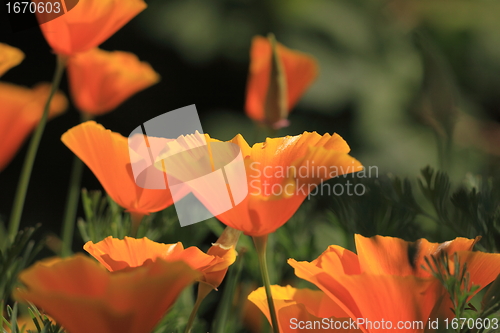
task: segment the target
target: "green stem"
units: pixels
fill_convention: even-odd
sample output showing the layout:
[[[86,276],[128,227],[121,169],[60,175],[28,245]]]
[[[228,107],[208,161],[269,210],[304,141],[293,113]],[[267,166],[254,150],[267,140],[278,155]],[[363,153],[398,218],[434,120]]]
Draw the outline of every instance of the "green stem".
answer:
[[[62,247],[61,256],[66,257],[72,255],[72,244],[78,206],[80,195],[81,180],[84,168],[83,162],[75,155],[73,159],[72,168],[67,194],[67,198],[61,233],[62,235]],[[85,122],[91,118],[83,113],[81,113],[81,122]]]
[[[62,247],[61,256],[64,257],[70,256],[72,252],[72,244],[76,217],[80,193],[80,187],[84,163],[75,155],[73,159],[72,169],[68,191],[66,205],[63,220],[63,224],[61,232],[62,234]]]
[[[190,333],[196,317],[196,315],[200,306],[202,302],[205,298],[213,289],[213,287],[202,281],[200,281],[199,284],[198,289],[198,293],[196,301],[192,310],[187,324],[185,328],[184,333]]]
[[[27,191],[36,155],[50,111],[50,104],[59,86],[65,68],[66,58],[58,55],[56,68],[52,82],[52,86],[41,118],[31,139],[25,159],[15,196],[9,224],[9,238],[11,242],[13,242],[19,229]]]
[[[268,235],[263,236],[254,236],[253,239],[257,252],[261,273],[266,293],[270,315],[274,333],[279,333],[279,329],[277,317],[271,290],[271,286],[268,272],[266,256],[266,251],[267,245]]]
[[[137,237],[139,227],[144,217],[144,214],[137,213],[133,212],[130,212],[131,222],[131,234],[130,232],[131,237]]]

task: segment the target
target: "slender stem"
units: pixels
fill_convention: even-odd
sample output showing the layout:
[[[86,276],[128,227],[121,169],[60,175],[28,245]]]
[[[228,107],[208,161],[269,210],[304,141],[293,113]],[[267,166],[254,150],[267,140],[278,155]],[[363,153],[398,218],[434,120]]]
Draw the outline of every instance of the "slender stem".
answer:
[[[80,187],[84,163],[75,155],[73,159],[71,176],[70,177],[70,182],[68,188],[66,205],[63,220],[62,231],[61,229],[62,237],[62,251],[61,253],[62,257],[70,256],[72,252],[72,244],[76,217],[80,193]]]
[[[199,308],[202,302],[205,298],[214,288],[210,285],[202,281],[199,282],[197,298],[188,320],[188,322],[185,328],[184,333],[190,333]]]
[[[78,206],[80,195],[81,180],[84,168],[83,162],[75,155],[73,158],[72,169],[70,177],[70,182],[68,187],[66,204],[61,232],[62,236],[62,247],[61,256],[66,257],[72,255],[72,244]],[[87,115],[81,112],[81,123],[91,118]]]
[[[213,323],[211,332],[216,333],[223,333],[231,330],[232,326],[231,324],[235,321],[241,321],[241,316],[234,316],[233,313],[241,313],[242,302],[241,299],[235,312],[233,301],[235,297],[237,286],[240,282],[241,273],[243,266],[246,250],[243,246],[239,251],[235,264],[229,268],[221,301],[218,304],[217,309]],[[231,323],[229,320],[231,317]]]
[[[139,227],[144,217],[144,214],[142,214],[134,212],[130,212],[131,222],[131,237],[136,237],[138,232]]]
[[[17,188],[9,223],[9,238],[11,242],[13,242],[19,229],[27,191],[36,155],[50,111],[50,104],[59,86],[65,68],[66,58],[58,55],[56,68],[52,82],[52,86],[41,118],[31,139],[25,159],[20,178]]]
[[[267,265],[266,254],[268,235],[263,236],[254,236],[253,239],[257,252],[261,273],[266,293],[270,315],[274,333],[279,333],[279,329],[277,317],[271,290],[270,280],[269,278]]]

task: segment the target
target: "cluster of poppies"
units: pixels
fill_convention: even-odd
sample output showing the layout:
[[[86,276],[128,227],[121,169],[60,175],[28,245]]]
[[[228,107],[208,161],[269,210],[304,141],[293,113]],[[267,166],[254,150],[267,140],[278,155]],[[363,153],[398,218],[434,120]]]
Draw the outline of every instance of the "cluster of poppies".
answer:
[[[500,259],[498,255],[471,251],[477,240],[459,238],[442,244],[430,243],[424,239],[411,243],[396,238],[382,237],[365,238],[356,234],[356,254],[333,244],[313,262],[289,261],[297,276],[316,285],[320,290],[296,289],[290,286],[271,286],[266,267],[266,238],[287,222],[295,213],[313,187],[332,177],[330,173],[296,173],[280,175],[266,172],[269,168],[335,167],[346,172],[362,171],[362,164],[351,156],[348,144],[338,135],[305,132],[301,135],[272,138],[250,146],[240,134],[229,141],[238,146],[242,153],[248,185],[260,195],[248,194],[238,205],[216,217],[228,227],[206,253],[195,247],[184,248],[182,244],[160,244],[145,238],[106,238],[97,243],[89,242],[83,247],[95,260],[82,254],[42,260],[21,273],[19,278],[24,286],[15,291],[14,298],[35,304],[71,333],[151,332],[172,306],[182,290],[198,281],[198,298],[191,319],[195,317],[197,307],[209,292],[218,288],[237,256],[236,247],[241,232],[253,238],[259,257],[264,285],[250,294],[249,298],[267,317],[275,332],[320,331],[335,329],[341,331],[377,332],[364,322],[338,327],[301,327],[307,323],[345,323],[362,318],[375,322],[426,322],[432,318],[453,318],[449,296],[440,281],[425,268],[425,258],[445,254],[451,257],[457,253],[455,265],[467,263],[471,284],[483,288],[500,274]],[[147,214],[162,211],[175,201],[168,189],[145,189],[138,186],[132,174],[131,161],[140,156],[131,156],[128,139],[104,127],[91,119],[114,109],[132,95],[158,82],[160,77],[148,64],[140,61],[132,53],[103,51],[97,47],[147,6],[143,0],[83,0],[68,13],[49,21],[40,18],[42,33],[67,70],[72,101],[82,114],[83,122],[64,133],[61,140],[95,175],[109,196],[129,213],[136,228]],[[272,35],[267,38],[255,37],[252,42],[246,104],[247,115],[260,125],[272,129],[287,126],[287,115],[317,75],[318,67],[312,56],[281,46]],[[0,125],[0,139],[5,147],[0,154],[0,170],[6,166],[31,130],[38,125],[45,107],[51,117],[66,110],[68,102],[62,93],[51,94],[51,85],[44,84],[31,89],[0,82],[0,111],[4,120]],[[21,62],[24,56],[20,50],[0,43],[0,75]],[[266,194],[265,186],[304,187],[306,191],[288,191],[278,194]],[[423,332],[423,327],[412,327],[407,332]],[[208,144],[219,141],[205,134]]]

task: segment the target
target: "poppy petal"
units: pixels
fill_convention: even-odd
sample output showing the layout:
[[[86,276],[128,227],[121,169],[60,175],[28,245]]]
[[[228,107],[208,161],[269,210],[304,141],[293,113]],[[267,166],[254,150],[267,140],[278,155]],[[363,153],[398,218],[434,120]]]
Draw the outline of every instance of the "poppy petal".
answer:
[[[245,110],[250,118],[257,121],[265,122],[265,106],[270,80],[272,56],[272,50],[270,41],[266,38],[259,36],[252,38],[252,44],[250,54],[250,63]],[[309,55],[298,51],[290,49],[277,42],[277,50],[279,59],[283,65],[283,68],[286,81],[287,109],[291,110],[305,91],[308,88],[318,75],[318,65],[315,59]]]
[[[158,82],[160,77],[152,68],[149,64],[140,61],[137,56],[131,53],[118,51],[108,52],[95,48],[83,53],[79,53],[69,58],[68,63],[68,72],[71,92],[75,103],[79,110],[92,115],[101,115],[114,109],[131,96],[140,91]]]
[[[378,236],[367,238],[360,235],[355,235],[356,247],[361,267],[363,271],[371,274],[384,274],[404,276],[409,275],[414,275],[422,277],[427,277],[431,275],[429,271],[422,269],[422,266],[426,267],[427,265],[424,258],[432,255],[436,255],[440,252],[444,251],[450,255],[459,250],[471,250],[478,239],[472,239],[460,238],[440,244],[430,242],[425,239],[420,239],[414,242],[408,242],[398,238]]]
[[[70,149],[89,167],[113,200],[130,212],[145,214],[162,210],[173,203],[170,191],[166,189],[143,189],[136,184],[132,174],[131,161],[141,157],[137,154],[129,155],[128,139],[118,133],[114,133],[93,121],[89,121],[74,127],[66,132],[61,139],[66,146]]]
[[[149,333],[173,304],[181,291],[196,280],[200,274],[182,262],[166,262],[160,259],[150,265],[125,272],[111,273],[95,261],[85,256],[78,254],[70,258],[45,261],[40,262],[22,272],[19,277],[27,288],[15,291],[15,298],[29,301],[42,308],[67,330],[73,333],[95,332],[100,333]]]
[[[110,236],[95,244],[90,241],[85,244],[83,248],[110,271],[115,271],[131,267],[136,267],[141,266],[148,260],[154,261],[159,257],[165,258],[169,254],[181,252],[184,249],[182,243],[170,244],[165,244],[154,242],[146,238],[138,239],[126,237],[122,240]]]
[[[10,69],[15,66],[16,66],[22,62],[25,56],[23,52],[17,48],[8,45],[0,42],[0,77],[6,73]]]
[[[159,258],[166,261],[183,261],[192,268],[203,273],[201,280],[216,288],[220,285],[228,267],[234,262],[236,255],[234,248],[223,249],[217,244],[210,249],[208,254],[203,252],[198,247],[191,247],[184,249],[182,243],[170,244],[163,244],[152,241],[147,238],[138,239],[126,237],[122,240],[110,236],[95,244],[90,241],[84,245],[84,249],[94,257],[110,271],[127,270],[131,268],[148,265],[154,262]]]
[[[88,0],[80,2],[69,11],[63,15],[51,20],[50,13],[45,13],[37,12],[37,18],[40,23],[40,27],[48,43],[57,54],[70,55],[87,51],[98,46],[110,37],[139,13],[147,7],[146,3],[142,0]],[[33,0],[36,4],[44,2],[41,0]]]
[[[51,87],[49,83],[42,83],[37,85],[32,89],[3,82],[0,82],[0,103],[1,107],[0,126],[0,142],[2,142],[2,149],[0,155],[0,171],[6,167],[31,131],[36,127],[43,114],[43,110],[48,98]],[[52,99],[49,114],[50,119],[64,112],[68,106],[68,102],[66,98],[61,92],[57,92]]]

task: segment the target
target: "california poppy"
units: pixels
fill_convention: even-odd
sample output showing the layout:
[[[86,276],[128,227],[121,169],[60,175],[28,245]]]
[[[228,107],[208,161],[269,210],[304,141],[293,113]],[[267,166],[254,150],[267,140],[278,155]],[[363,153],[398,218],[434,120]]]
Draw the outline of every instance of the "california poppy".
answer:
[[[191,247],[184,249],[182,243],[170,244],[157,243],[146,238],[138,239],[126,237],[122,240],[110,236],[97,243],[88,242],[84,245],[84,249],[92,255],[110,271],[117,271],[134,267],[138,267],[150,264],[160,258],[166,261],[174,261],[181,260],[185,262],[194,269],[203,273],[201,280],[209,284],[216,289],[222,281],[211,278],[214,273],[227,271],[227,268],[234,262],[236,255],[233,245],[224,251],[223,256],[211,255],[203,252],[196,247]],[[215,246],[220,248],[220,244]]]
[[[129,155],[128,139],[119,134],[106,129],[101,125],[93,121],[88,121],[72,128],[62,135],[61,140],[70,149],[90,168],[112,199],[129,212],[140,217],[149,213],[160,211],[172,204],[173,200],[170,191],[166,189],[144,189],[136,185],[131,168],[131,164],[140,159],[140,155],[131,150]]]
[[[8,45],[0,42],[0,77],[11,68],[21,63],[25,56],[23,52],[17,48]]]
[[[90,332],[101,333],[149,333],[173,304],[181,291],[195,281],[200,274],[181,261],[168,262],[161,259],[154,261],[150,265],[113,273],[108,271],[95,260],[80,254],[66,259],[46,259],[23,271],[18,277],[27,289],[18,289],[13,295],[18,299],[29,301],[43,309],[70,333],[86,333]]]
[[[363,170],[360,162],[348,155],[350,149],[346,142],[337,134],[332,135],[326,134],[322,136],[315,132],[305,132],[301,135],[276,138],[269,138],[263,143],[256,143],[251,148],[242,136],[238,135],[228,142],[235,144],[243,156],[246,175],[238,175],[238,185],[248,188],[248,194],[234,207],[221,214],[214,214],[226,225],[252,236],[263,236],[273,232],[286,222],[296,211],[302,202],[319,183],[330,178]],[[164,169],[160,163],[167,154],[160,154],[156,159],[157,168],[178,179],[198,178],[201,174],[196,162],[198,157],[205,159],[204,153],[197,154],[198,150],[192,149],[202,144],[206,145],[212,168],[217,169],[214,164],[220,164],[214,157],[214,148],[219,141],[208,136],[195,134],[168,143],[168,150],[184,150],[190,153],[175,155],[175,161],[168,164],[173,167]],[[195,196],[211,211],[220,211],[220,207],[216,207],[217,201],[211,200],[219,194],[208,180],[206,185],[191,189]],[[228,185],[233,193],[239,189]],[[227,153],[222,148],[219,153]]]
[[[233,208],[217,216],[223,223],[244,233],[251,236],[263,236],[273,232],[289,220],[297,210],[302,202],[319,183],[336,176],[361,171],[362,167],[360,163],[348,154],[350,149],[346,142],[337,134],[330,135],[326,134],[322,136],[315,132],[305,132],[301,135],[267,139],[262,143],[258,143],[250,147],[242,136],[238,135],[230,141],[239,146],[244,158],[249,193],[244,200]]]
[[[284,126],[289,112],[293,108],[305,91],[312,83],[318,75],[318,68],[317,61],[310,55],[290,49],[278,43],[273,49],[273,40],[259,36],[253,37],[250,55],[250,64],[249,75],[247,84],[246,103],[245,107],[247,115],[254,120],[278,128]]]
[[[350,332],[363,332],[352,322],[347,314],[332,300],[321,291],[307,289],[297,289],[290,286],[285,287],[275,285],[271,286],[275,306],[280,328],[280,332],[286,333],[299,332],[323,332],[327,331]],[[262,287],[249,294],[248,299],[257,306],[271,323],[270,314],[265,289]]]
[[[368,239],[357,234],[355,238],[357,255],[341,247],[332,245],[313,262],[300,262],[290,259],[289,263],[295,270],[296,275],[316,285],[348,314],[352,318],[362,318],[365,322],[359,326],[366,332],[376,332],[366,321],[382,323],[382,319],[394,327],[401,322],[424,323],[420,326],[405,327],[408,332],[423,332],[428,319],[436,315],[444,313],[449,304],[446,300],[449,298],[440,283],[429,271],[421,267],[425,264],[425,257],[442,253],[449,255],[458,254],[461,263],[467,262],[471,283],[482,288],[494,280],[500,272],[500,255],[470,251],[477,240],[460,238],[440,244],[421,239],[415,242],[407,242],[397,238],[377,236]]]
[[[152,68],[149,64],[142,62],[132,53],[117,51],[109,52],[95,48],[83,53],[79,53],[68,59],[67,67],[71,93],[75,104],[79,110],[85,113],[93,115],[100,115],[114,109],[132,95],[158,82],[160,77]]]
[[[142,0],[87,0],[80,1],[72,8],[59,17],[53,18],[53,13],[37,11],[37,16],[42,31],[47,41],[55,53],[62,55],[73,55],[80,52],[84,52],[98,46],[110,37],[139,13],[147,7],[146,3]],[[34,0],[35,5],[46,1],[38,0]]]
[[[2,142],[2,149],[0,152],[0,171],[4,169],[11,160],[25,139],[36,126],[42,116],[44,107],[50,92],[50,84],[45,83],[37,85],[32,89],[3,82],[0,82],[0,142]],[[64,95],[58,91],[55,95],[51,103],[49,117],[53,117],[60,114],[66,110],[68,102]]]

